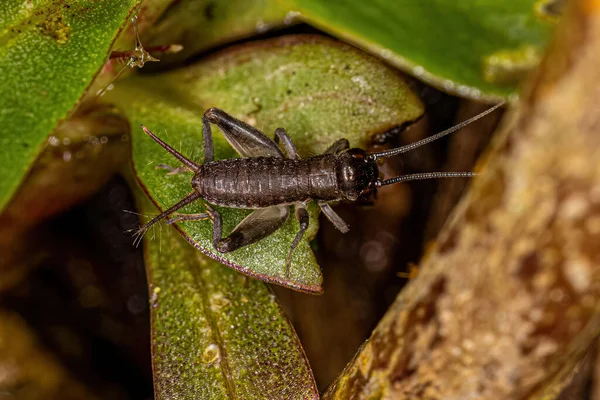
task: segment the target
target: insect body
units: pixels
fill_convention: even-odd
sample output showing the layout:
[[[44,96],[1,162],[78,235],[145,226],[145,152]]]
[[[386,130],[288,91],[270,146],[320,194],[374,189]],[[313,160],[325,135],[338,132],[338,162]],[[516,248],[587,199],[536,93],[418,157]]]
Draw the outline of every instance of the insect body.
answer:
[[[198,164],[188,159],[163,141],[142,125],[144,131],[183,164],[185,168],[195,173],[190,184],[194,191],[179,202],[152,219],[137,231],[137,242],[152,225],[190,203],[200,198],[206,201],[207,212],[199,214],[181,214],[168,219],[166,223],[211,219],[213,226],[213,244],[216,250],[222,253],[230,252],[258,241],[271,234],[281,227],[289,217],[290,208],[293,204],[300,228],[290,247],[286,261],[286,276],[289,277],[292,254],[308,228],[309,218],[306,206],[311,201],[316,201],[323,212],[336,228],[344,233],[349,230],[348,226],[333,210],[328,203],[343,200],[355,201],[360,197],[372,195],[380,186],[411,180],[420,179],[475,176],[470,172],[438,172],[407,175],[381,181],[376,160],[382,157],[390,157],[413,149],[453,132],[490,113],[503,104],[499,104],[452,128],[409,145],[377,153],[368,154],[362,149],[350,148],[347,139],[336,140],[322,155],[300,159],[292,141],[283,128],[276,129],[274,141],[260,131],[216,108],[207,109],[203,117],[203,138],[206,162]],[[228,237],[222,238],[222,216],[208,204],[233,208],[253,209],[254,211],[238,224]],[[211,122],[219,126],[229,143],[243,157],[215,161],[212,140]],[[284,153],[279,146],[279,141],[283,145]]]

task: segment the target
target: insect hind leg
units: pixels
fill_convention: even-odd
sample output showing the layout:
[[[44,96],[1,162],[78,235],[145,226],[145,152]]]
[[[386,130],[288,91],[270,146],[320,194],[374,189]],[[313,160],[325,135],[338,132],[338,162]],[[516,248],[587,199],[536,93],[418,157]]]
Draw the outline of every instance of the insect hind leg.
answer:
[[[284,224],[289,215],[289,206],[275,206],[262,209],[255,210],[240,222],[226,238],[221,238],[222,234],[222,223],[221,216],[215,210],[209,209],[213,223],[213,244],[217,251],[224,253],[232,252],[242,247],[255,243],[272,234]]]

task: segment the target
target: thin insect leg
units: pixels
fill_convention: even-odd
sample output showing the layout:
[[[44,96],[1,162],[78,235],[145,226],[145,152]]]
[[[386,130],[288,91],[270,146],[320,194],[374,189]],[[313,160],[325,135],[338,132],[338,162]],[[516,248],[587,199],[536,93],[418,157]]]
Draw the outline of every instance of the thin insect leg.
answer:
[[[176,222],[191,221],[197,221],[202,220],[211,219],[209,213],[199,213],[197,214],[182,214],[175,216],[172,218],[166,220],[166,224],[170,225]]]
[[[157,164],[155,168],[158,169],[164,169],[170,171],[165,175],[175,175],[180,173],[193,172],[188,168],[185,166],[176,167],[172,167],[166,164],[160,163],[162,164]]]
[[[133,26],[135,38],[135,48],[133,54],[129,59],[128,66],[132,67],[137,67],[141,68],[149,61],[158,62],[159,60],[153,57],[143,46],[140,39],[137,26],[137,14],[131,20]]]
[[[344,150],[346,150],[350,147],[349,143],[347,139],[342,138],[336,141],[325,150],[324,154],[336,154]]]
[[[106,91],[110,89],[112,90],[112,87],[114,83],[130,66],[127,64],[121,69],[105,87],[101,89],[96,92],[96,96],[99,97],[103,96]]]
[[[275,132],[275,136],[274,138],[276,143],[282,142],[284,148],[287,154],[288,158],[293,159],[298,159],[300,158],[298,154],[295,146],[292,140],[285,130],[284,128],[277,128]]]
[[[204,163],[208,163],[214,161],[214,150],[212,138],[212,132],[209,119],[207,115],[208,110],[202,117],[203,131],[203,136],[204,158]]]
[[[200,193],[194,192],[187,196],[179,202],[157,216],[153,218],[147,223],[138,229],[134,236],[135,237],[134,244],[137,247],[141,241],[144,235],[150,227],[165,217],[179,209],[183,207],[200,198]]]
[[[319,201],[318,204],[321,210],[337,229],[343,233],[347,233],[349,231],[349,227],[345,221],[332,209],[330,205],[323,201]]]
[[[222,230],[222,219],[219,213],[215,210],[207,206],[207,210],[213,226],[213,245],[219,252],[221,248],[220,242],[221,244]]]
[[[187,167],[193,171],[199,171],[200,166],[187,158],[182,154],[163,141],[154,134],[143,125],[141,125],[142,128],[146,134],[147,134],[160,145],[172,155],[180,161]]]
[[[300,228],[290,247],[288,254],[286,258],[286,278],[290,278],[291,259],[294,251],[298,245],[307,229],[309,225],[309,215],[306,209],[306,205],[302,203],[295,204],[295,214],[296,218],[299,222]]]
[[[139,35],[138,29],[137,26],[137,13],[131,20],[133,26],[135,39],[135,47],[136,49],[141,48],[143,48]]]

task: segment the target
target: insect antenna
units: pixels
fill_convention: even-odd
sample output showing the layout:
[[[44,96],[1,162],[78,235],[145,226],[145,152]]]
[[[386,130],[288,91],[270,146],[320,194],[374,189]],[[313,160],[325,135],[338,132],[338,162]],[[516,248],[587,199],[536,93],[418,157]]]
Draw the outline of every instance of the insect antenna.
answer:
[[[147,134],[160,145],[164,148],[171,154],[180,161],[187,167],[193,171],[196,172],[199,170],[200,166],[187,158],[185,156],[163,141],[154,134],[143,125],[141,125],[142,128],[146,134]]]
[[[158,215],[153,218],[148,222],[137,230],[134,234],[134,246],[138,246],[141,242],[142,238],[149,228],[162,219],[181,208],[200,198],[200,194],[197,192],[193,192],[177,203]]]
[[[474,172],[429,172],[427,173],[419,173],[406,175],[393,178],[387,179],[383,181],[376,181],[375,185],[378,187],[403,182],[415,180],[433,179],[442,178],[469,178],[478,175]]]
[[[374,161],[380,158],[390,157],[407,152],[439,139],[447,135],[457,131],[470,124],[482,118],[491,113],[505,104],[503,101],[477,115],[462,122],[450,128],[431,136],[416,142],[403,146],[397,148],[391,149],[376,153],[372,153],[368,155],[368,159]]]

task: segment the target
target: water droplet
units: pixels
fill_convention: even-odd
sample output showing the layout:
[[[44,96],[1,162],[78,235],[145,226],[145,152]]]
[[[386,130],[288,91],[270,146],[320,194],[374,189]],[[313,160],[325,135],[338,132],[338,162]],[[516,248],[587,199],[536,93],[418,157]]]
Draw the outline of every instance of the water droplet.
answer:
[[[301,17],[301,13],[296,11],[289,11],[286,15],[284,19],[284,24],[288,25],[294,22],[300,15]]]
[[[413,75],[417,77],[421,77],[424,73],[425,72],[424,67],[420,66],[415,66],[412,71]]]
[[[100,141],[102,144],[106,144],[108,142],[108,138],[106,136],[102,136],[100,139]]]
[[[368,88],[369,86],[364,77],[360,76],[354,76],[351,78],[352,82],[353,82],[359,85],[359,87],[364,88]]]
[[[443,82],[443,86],[445,90],[449,91],[454,89],[455,85],[451,80],[444,80]]]
[[[391,50],[387,49],[384,49],[380,51],[380,57],[382,57],[384,59],[389,59],[392,57],[393,53]]]
[[[257,33],[262,33],[266,32],[269,28],[269,25],[266,23],[261,19],[259,19],[256,23],[256,29]]]
[[[64,161],[67,162],[71,161],[72,157],[72,153],[68,151],[65,151],[62,156]]]
[[[150,297],[150,302],[153,308],[159,307],[158,306],[158,304],[159,294],[161,290],[160,287],[154,287],[152,291],[152,293]]]
[[[203,352],[202,357],[202,362],[205,364],[209,365],[219,361],[220,357],[219,349],[217,345],[213,344],[209,344],[205,349]]]
[[[51,146],[55,146],[55,147],[60,145],[60,141],[57,137],[53,136],[51,136],[48,138],[48,142]]]

